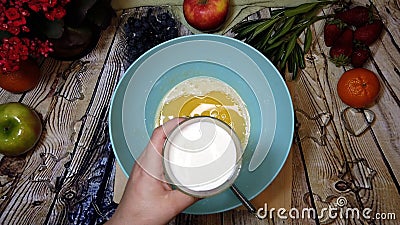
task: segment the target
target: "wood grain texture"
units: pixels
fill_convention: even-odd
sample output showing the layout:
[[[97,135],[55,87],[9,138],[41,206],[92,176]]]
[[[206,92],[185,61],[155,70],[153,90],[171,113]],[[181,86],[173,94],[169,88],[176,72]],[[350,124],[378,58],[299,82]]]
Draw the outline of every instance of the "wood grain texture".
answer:
[[[25,211],[24,213],[42,218],[46,217],[47,212],[39,209],[47,209],[49,201],[54,195],[55,179],[49,174],[53,174],[52,170],[58,168],[55,168],[60,160],[56,153],[55,145],[64,144],[65,138],[59,133],[63,130],[54,131],[54,126],[45,126],[44,133],[35,151],[28,153],[25,158],[26,163],[22,167],[12,186],[10,186],[9,194],[3,198],[5,201],[1,203],[1,220],[10,224],[10,220],[23,224],[30,220],[31,218],[19,215],[15,216],[14,211],[19,212]],[[20,101],[36,109],[42,116],[44,124],[49,123],[51,125],[51,120],[46,113],[51,105],[46,104],[39,106],[42,98],[46,98],[50,85],[56,76],[43,76],[41,82],[37,88],[28,94],[23,94]],[[47,143],[46,139],[57,136],[61,139],[54,139]],[[49,149],[49,154],[43,153],[43,149]],[[11,198],[14,196],[20,196],[20,198]],[[35,98],[31,93],[36,93]],[[50,165],[48,170],[46,164]],[[57,63],[52,64],[50,65],[57,65]],[[43,97],[36,97],[38,95]],[[56,173],[60,171],[53,171]]]
[[[93,52],[81,60],[85,63],[85,69],[78,72],[82,85],[79,91],[81,97],[75,109],[81,112],[79,119],[75,125],[73,134],[76,139],[69,166],[63,177],[63,185],[59,192],[54,204],[54,209],[50,217],[49,224],[60,224],[59,218],[58,214],[66,214],[68,210],[76,208],[79,204],[80,199],[85,198],[93,198],[93,204],[96,204],[96,199],[100,197],[79,191],[82,189],[88,189],[88,182],[82,182],[94,179],[100,179],[99,175],[95,172],[97,168],[91,168],[96,160],[100,159],[100,155],[103,154],[109,143],[107,122],[108,116],[108,110],[112,94],[122,73],[122,58],[124,56],[119,53],[122,47],[119,39],[117,38],[120,21],[118,18],[104,33],[94,52]],[[84,212],[81,216],[85,216]]]
[[[36,149],[23,156],[13,158],[0,156],[0,224],[97,224],[101,217],[107,218],[107,209],[99,208],[103,200],[110,204],[106,186],[112,185],[115,162],[109,140],[107,120],[111,97],[127,66],[124,54],[125,43],[122,27],[128,15],[144,15],[148,7],[120,11],[109,28],[103,32],[101,39],[92,53],[79,60],[62,62],[49,58],[41,62],[42,77],[38,86],[32,91],[22,94],[12,94],[0,89],[0,103],[18,101],[27,104],[39,112],[45,126],[44,132]],[[376,116],[372,124],[366,124],[367,111],[352,111],[337,97],[336,84],[341,74],[351,67],[337,67],[328,60],[329,49],[324,45],[321,31],[323,20],[313,26],[314,41],[311,51],[306,56],[306,68],[302,70],[297,79],[287,81],[295,110],[296,121],[295,140],[291,149],[292,163],[290,167],[292,171],[290,205],[299,210],[308,208],[320,213],[326,207],[335,207],[339,198],[345,197],[347,202],[344,208],[371,209],[371,217],[377,213],[394,213],[400,216],[400,138],[399,134],[400,96],[400,33],[398,28],[400,24],[400,2],[396,0],[354,0],[356,4],[372,4],[380,18],[384,21],[385,29],[379,40],[371,46],[372,57],[365,66],[378,75],[383,87],[377,103],[368,109]],[[399,219],[393,220],[338,218],[333,219],[325,217],[300,219],[281,219],[276,214],[262,221],[243,210],[231,210],[227,212],[210,215],[178,215],[169,225],[198,224],[244,224],[398,224]],[[252,19],[269,16],[270,9],[265,9],[247,18]],[[367,128],[356,136],[350,133],[346,124],[355,130]],[[189,29],[181,26],[180,35],[190,35]]]
[[[373,109],[376,114],[377,119],[373,129],[375,137],[381,148],[381,152],[386,160],[387,167],[391,169],[392,176],[394,176],[394,181],[397,181],[397,188],[400,193],[400,188],[399,184],[400,178],[400,163],[398,159],[400,156],[400,138],[398,134],[400,127],[398,121],[400,110],[400,88],[398,84],[400,83],[400,49],[399,45],[400,39],[400,32],[396,24],[400,24],[400,8],[399,1],[374,1],[374,5],[385,24],[385,30],[381,38],[371,49],[374,57],[371,61],[371,68],[375,70],[379,76],[384,90],[381,95],[378,103]]]
[[[90,99],[94,97],[101,98],[101,92],[95,92],[99,95],[94,95],[99,77],[103,77],[103,80],[107,80],[103,69],[108,50],[113,42],[119,20],[115,20],[113,24],[104,33],[95,50],[86,57],[74,62],[60,62],[50,59],[46,60],[42,66],[43,77],[41,82],[37,88],[23,96],[22,102],[35,108],[42,116],[45,127],[42,139],[35,150],[26,156],[26,163],[22,173],[10,188],[13,192],[6,197],[23,196],[23,198],[14,198],[9,201],[3,201],[1,205],[1,221],[8,223],[15,222],[19,224],[28,224],[34,217],[37,224],[64,224],[68,223],[66,215],[68,208],[64,201],[66,191],[61,188],[70,187],[69,178],[80,179],[70,191],[81,188],[78,184],[89,177],[81,177],[81,174],[86,172],[90,174],[90,170],[85,170],[85,164],[90,168],[96,158],[96,154],[101,154],[101,151],[96,152],[92,141],[94,137],[97,141],[101,134],[106,135],[107,133],[97,128],[99,124],[106,124],[107,112],[109,102]],[[91,106],[90,102],[102,103],[101,107],[97,107],[95,112],[86,109]],[[105,92],[109,91],[106,99],[110,100],[113,90],[111,85],[106,85]],[[91,124],[89,128],[83,125]],[[86,158],[86,162],[79,161]],[[109,81],[115,84],[114,79]],[[97,143],[101,145],[106,143]]]
[[[338,97],[336,91],[336,84],[341,74],[351,68],[336,68],[328,59],[328,50],[324,45],[322,36],[319,35],[307,60],[307,67],[295,81],[287,82],[292,94],[299,126],[298,134],[300,139],[300,145],[303,152],[305,163],[314,201],[318,211],[325,207],[334,205],[339,197],[345,197],[348,202],[347,207],[362,209],[371,208],[374,212],[394,212],[399,213],[397,206],[400,202],[397,175],[398,160],[399,138],[388,137],[386,127],[397,130],[395,123],[399,108],[396,99],[395,91],[391,91],[394,84],[398,84],[398,77],[395,73],[393,67],[389,69],[390,65],[399,65],[398,59],[392,58],[390,54],[397,55],[398,51],[387,51],[387,49],[396,49],[391,40],[385,40],[389,35],[396,39],[395,35],[390,35],[389,27],[377,42],[371,47],[374,57],[365,67],[377,73],[380,77],[383,85],[383,89],[380,99],[370,110],[374,112],[376,117],[375,122],[362,134],[356,137],[350,134],[344,126],[345,122],[341,116],[344,112],[354,129],[361,127],[365,124],[365,114],[359,113],[350,113]],[[370,219],[338,219],[320,218],[317,223],[323,224],[334,222],[338,224],[344,223],[355,224],[373,223],[388,224],[394,224],[391,220],[381,221]],[[334,185],[342,181],[346,186],[345,191],[338,190]],[[386,18],[385,11],[380,11],[381,17]],[[358,1],[357,4],[365,4],[365,1]],[[382,4],[377,0],[375,4]],[[388,199],[383,202],[379,199]],[[385,71],[384,75],[381,71]]]

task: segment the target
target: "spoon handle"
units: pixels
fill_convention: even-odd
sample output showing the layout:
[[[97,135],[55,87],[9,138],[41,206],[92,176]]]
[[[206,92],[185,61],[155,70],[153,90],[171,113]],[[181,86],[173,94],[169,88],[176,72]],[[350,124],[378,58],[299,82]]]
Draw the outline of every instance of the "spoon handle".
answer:
[[[262,219],[257,215],[257,211],[253,204],[247,199],[241,191],[237,188],[235,184],[231,184],[233,185],[230,187],[231,190],[235,195],[247,209],[248,211],[254,215],[259,219]]]

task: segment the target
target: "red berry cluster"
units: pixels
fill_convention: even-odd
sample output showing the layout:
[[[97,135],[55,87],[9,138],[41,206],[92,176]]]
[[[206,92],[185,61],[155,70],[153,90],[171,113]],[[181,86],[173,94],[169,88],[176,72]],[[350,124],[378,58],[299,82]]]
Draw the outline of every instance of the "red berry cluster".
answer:
[[[337,66],[343,66],[351,64],[354,67],[362,67],[365,62],[369,59],[370,55],[369,46],[375,42],[380,36],[383,29],[383,25],[382,21],[376,18],[373,14],[371,9],[363,6],[355,6],[355,7],[336,13],[332,19],[326,21],[324,28],[324,40],[327,47],[331,47],[329,52],[331,61]]]
[[[19,68],[19,62],[25,60],[30,56],[34,58],[41,56],[47,57],[49,52],[52,52],[51,44],[48,40],[42,41],[37,38],[31,40],[28,38],[22,38],[14,36],[10,38],[3,38],[2,43],[0,46],[0,67],[2,73],[17,71]]]
[[[71,1],[69,0],[33,0],[35,1],[27,0],[23,0],[27,2],[29,8],[35,12],[37,13],[42,11],[47,19],[52,21],[56,19],[62,19],[66,14],[65,6]]]
[[[52,51],[51,44],[48,40],[40,40],[31,34],[31,30],[29,27],[29,20],[32,14],[42,16],[48,20],[52,21],[62,19],[66,14],[65,6],[69,3],[70,0],[5,0],[0,0],[0,72],[10,72],[18,70],[18,66],[19,62],[28,58],[28,56],[35,57],[43,56],[47,57],[48,53]]]

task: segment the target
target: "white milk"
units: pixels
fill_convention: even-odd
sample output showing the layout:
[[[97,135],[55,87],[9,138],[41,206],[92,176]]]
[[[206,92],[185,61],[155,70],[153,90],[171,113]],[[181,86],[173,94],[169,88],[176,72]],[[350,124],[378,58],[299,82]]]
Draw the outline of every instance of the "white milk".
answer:
[[[172,144],[169,147],[168,155],[170,172],[175,178],[178,184],[194,191],[207,191],[219,187],[232,177],[232,175],[235,171],[235,166],[238,160],[236,145],[231,135],[229,130],[216,125],[214,121],[206,120],[198,120],[201,122],[191,123],[185,126],[182,126],[171,135],[169,140]]]

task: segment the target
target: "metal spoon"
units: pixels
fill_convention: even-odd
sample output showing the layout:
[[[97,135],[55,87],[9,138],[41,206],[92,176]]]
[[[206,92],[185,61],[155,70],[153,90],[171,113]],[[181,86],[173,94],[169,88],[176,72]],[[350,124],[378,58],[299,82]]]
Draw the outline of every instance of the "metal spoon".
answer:
[[[235,195],[247,209],[250,213],[254,215],[259,219],[261,220],[262,218],[259,217],[257,213],[257,209],[254,206],[244,195],[236,186],[237,185],[233,184],[232,185],[230,188],[231,190]]]

